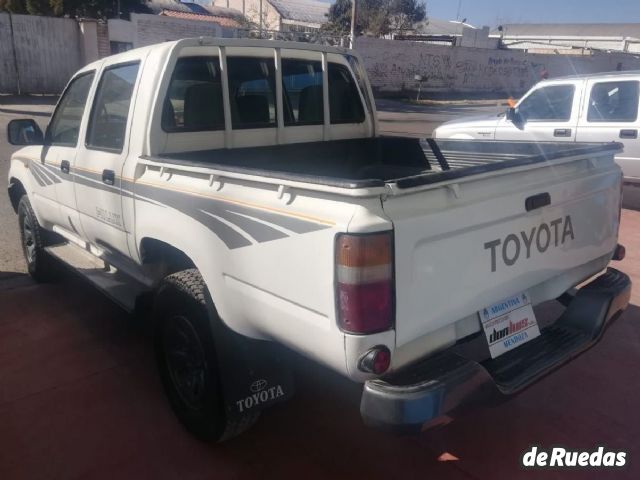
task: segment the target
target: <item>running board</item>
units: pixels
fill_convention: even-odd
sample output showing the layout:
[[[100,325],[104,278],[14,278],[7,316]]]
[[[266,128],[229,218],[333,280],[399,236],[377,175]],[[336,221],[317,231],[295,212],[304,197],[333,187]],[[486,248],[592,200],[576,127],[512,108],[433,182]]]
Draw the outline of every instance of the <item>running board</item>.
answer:
[[[109,298],[118,304],[129,313],[135,310],[137,300],[140,295],[149,291],[147,287],[119,271],[85,249],[73,243],[64,243],[44,248],[51,256],[59,260],[78,274],[86,279],[96,288]]]

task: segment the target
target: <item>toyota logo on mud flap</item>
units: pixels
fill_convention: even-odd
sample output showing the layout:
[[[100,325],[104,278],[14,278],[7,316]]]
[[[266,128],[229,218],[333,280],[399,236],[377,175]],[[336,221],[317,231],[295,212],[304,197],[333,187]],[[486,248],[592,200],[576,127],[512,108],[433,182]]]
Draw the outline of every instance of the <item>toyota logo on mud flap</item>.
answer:
[[[253,382],[250,387],[250,390],[255,393],[262,391],[267,385],[267,381],[263,379],[261,379]]]

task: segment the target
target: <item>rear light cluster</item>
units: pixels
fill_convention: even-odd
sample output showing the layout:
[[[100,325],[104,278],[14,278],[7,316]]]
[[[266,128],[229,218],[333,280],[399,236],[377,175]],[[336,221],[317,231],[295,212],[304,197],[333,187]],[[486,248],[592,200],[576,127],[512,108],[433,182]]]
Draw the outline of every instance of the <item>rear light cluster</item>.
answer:
[[[343,331],[356,334],[369,334],[392,329],[394,318],[393,240],[392,231],[372,234],[340,234],[336,240],[336,287],[338,322]]]

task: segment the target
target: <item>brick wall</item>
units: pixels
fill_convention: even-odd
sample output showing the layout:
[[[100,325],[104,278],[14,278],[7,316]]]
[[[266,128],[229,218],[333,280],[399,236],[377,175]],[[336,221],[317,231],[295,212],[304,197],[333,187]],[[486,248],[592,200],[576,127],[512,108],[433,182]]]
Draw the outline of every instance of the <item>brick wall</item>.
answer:
[[[106,22],[98,22],[97,27],[97,32],[98,52],[99,58],[102,58],[111,55],[111,51],[110,47],[109,38],[108,27]]]

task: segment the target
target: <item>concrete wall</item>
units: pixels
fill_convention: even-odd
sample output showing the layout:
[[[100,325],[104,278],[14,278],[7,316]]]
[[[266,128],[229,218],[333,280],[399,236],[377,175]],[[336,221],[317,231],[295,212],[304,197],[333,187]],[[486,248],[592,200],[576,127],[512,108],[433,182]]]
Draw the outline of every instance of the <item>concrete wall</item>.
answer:
[[[18,93],[18,80],[20,93],[58,93],[62,90],[72,74],[82,66],[81,44],[78,24],[76,20],[25,15],[11,15],[14,39],[12,43],[10,32],[10,15],[5,13],[0,13],[0,79],[0,93]],[[13,42],[15,46],[15,54],[18,66],[17,73],[14,64]]]
[[[12,42],[11,28],[8,14],[0,13],[0,93],[10,93],[17,92],[17,74],[15,66],[14,53]]]
[[[531,54],[510,50],[496,50],[428,45],[419,42],[397,41],[363,37],[357,39],[356,49],[362,56],[374,90],[380,94],[394,94],[417,91],[416,74],[423,77],[422,91],[430,93],[452,92],[457,93],[503,93],[507,95],[520,95],[541,79],[541,73],[546,70],[551,78],[573,74],[614,71],[620,63],[623,70],[640,69],[640,59],[624,54],[600,54],[589,57],[575,57],[564,55],[551,55]]]
[[[202,36],[225,37],[231,37],[235,36],[235,30],[224,28],[217,24],[212,22],[186,20],[172,17],[147,14],[131,14],[131,27],[133,30],[134,48],[161,42],[185,38]],[[124,34],[123,29],[118,34]],[[122,29],[122,25],[118,26]]]

